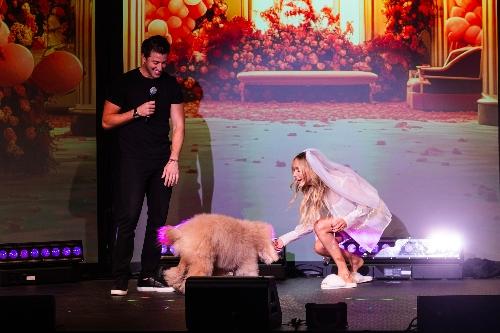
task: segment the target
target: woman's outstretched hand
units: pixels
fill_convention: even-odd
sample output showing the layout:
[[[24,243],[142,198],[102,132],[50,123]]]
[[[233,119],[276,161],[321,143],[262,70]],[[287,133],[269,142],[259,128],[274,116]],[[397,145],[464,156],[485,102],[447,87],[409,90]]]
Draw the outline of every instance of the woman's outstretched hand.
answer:
[[[281,239],[279,238],[277,238],[273,240],[273,244],[276,251],[279,252],[283,249],[284,245]]]

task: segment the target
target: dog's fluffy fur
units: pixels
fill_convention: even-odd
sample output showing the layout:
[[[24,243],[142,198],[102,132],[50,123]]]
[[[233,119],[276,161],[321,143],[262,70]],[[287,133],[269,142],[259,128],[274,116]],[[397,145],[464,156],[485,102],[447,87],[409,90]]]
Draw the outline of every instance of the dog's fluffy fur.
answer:
[[[165,271],[164,275],[167,282],[179,292],[184,293],[186,279],[190,276],[201,276],[224,275],[231,273],[236,276],[258,276],[258,259],[260,258],[264,263],[269,264],[280,259],[272,243],[273,227],[265,222],[243,220],[223,215],[213,214],[199,214],[177,227],[164,228],[160,232],[159,238],[162,243],[168,245],[173,245],[176,255],[180,255],[180,261],[178,265]]]

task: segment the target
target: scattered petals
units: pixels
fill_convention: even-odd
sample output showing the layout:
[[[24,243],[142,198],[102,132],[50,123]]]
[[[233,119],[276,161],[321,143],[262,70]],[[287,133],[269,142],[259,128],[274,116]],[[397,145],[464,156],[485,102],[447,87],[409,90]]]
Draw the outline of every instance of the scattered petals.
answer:
[[[443,151],[439,149],[434,147],[431,147],[427,149],[420,155],[427,156],[440,156],[444,154],[444,151]]]

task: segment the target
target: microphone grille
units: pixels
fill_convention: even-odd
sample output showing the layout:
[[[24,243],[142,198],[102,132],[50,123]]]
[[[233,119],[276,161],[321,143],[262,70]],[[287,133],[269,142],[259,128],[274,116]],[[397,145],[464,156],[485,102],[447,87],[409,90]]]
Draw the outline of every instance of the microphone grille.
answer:
[[[155,95],[157,92],[157,88],[153,86],[154,87],[151,87],[149,91],[150,95]]]

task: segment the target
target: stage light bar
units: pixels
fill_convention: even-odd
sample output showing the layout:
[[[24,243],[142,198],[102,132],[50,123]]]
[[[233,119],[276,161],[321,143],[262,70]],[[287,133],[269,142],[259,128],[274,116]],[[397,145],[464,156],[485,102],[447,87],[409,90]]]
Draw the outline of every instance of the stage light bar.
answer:
[[[344,249],[363,258],[365,263],[369,270],[368,274],[378,279],[462,279],[463,254],[461,243],[457,241],[458,239],[451,237],[439,238],[418,239],[408,238],[401,239],[393,238],[382,238],[372,251],[368,252],[351,239],[338,244]],[[325,268],[332,261],[328,256],[325,260]],[[322,274],[325,275],[325,269]]]
[[[0,244],[0,267],[4,265],[19,264],[24,264],[66,262],[71,263],[76,262],[80,262],[84,261],[82,240],[71,240],[69,241],[32,242],[26,243],[12,243]]]
[[[386,238],[380,240],[376,247],[370,252],[360,246],[351,239],[339,244],[341,248],[345,249],[349,252],[368,259],[379,259],[426,260],[431,259],[458,260],[462,259],[462,247],[459,239],[443,238],[416,239],[410,238],[400,239]]]
[[[162,245],[161,248],[161,256],[175,256],[175,250],[173,246],[167,245]]]

